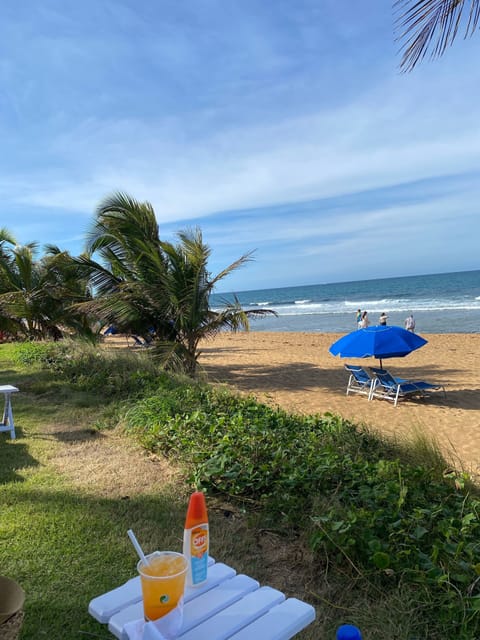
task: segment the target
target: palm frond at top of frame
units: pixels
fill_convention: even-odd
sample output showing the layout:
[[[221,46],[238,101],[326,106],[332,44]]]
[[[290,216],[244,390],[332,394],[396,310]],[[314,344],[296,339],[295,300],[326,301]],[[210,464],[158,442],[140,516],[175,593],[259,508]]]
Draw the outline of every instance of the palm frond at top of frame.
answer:
[[[402,56],[400,67],[401,71],[406,72],[410,71],[429,54],[431,59],[439,58],[456,38],[461,30],[464,34],[464,38],[470,37],[478,29],[480,17],[480,0],[395,0],[394,5],[395,20],[394,25],[396,42],[400,42],[400,52]]]

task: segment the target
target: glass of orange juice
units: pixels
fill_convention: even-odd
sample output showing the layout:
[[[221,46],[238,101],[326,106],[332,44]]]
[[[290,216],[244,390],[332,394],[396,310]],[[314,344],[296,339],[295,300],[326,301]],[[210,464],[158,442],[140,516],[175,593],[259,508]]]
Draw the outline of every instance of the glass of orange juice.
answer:
[[[146,557],[148,564],[140,560],[137,565],[137,569],[140,575],[142,590],[145,621],[157,620],[176,608],[184,593],[187,568],[187,559],[183,554],[170,551],[156,551]]]

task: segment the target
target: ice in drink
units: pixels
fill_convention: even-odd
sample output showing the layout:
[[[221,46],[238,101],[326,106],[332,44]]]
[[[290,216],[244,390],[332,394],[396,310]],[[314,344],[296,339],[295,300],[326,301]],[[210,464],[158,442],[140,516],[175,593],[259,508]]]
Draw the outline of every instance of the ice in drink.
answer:
[[[137,566],[141,579],[144,611],[145,619],[149,621],[158,619],[167,614],[175,608],[184,594],[187,563],[185,556],[179,553],[167,551],[163,552],[155,552],[147,556],[148,564],[146,565],[140,560]]]

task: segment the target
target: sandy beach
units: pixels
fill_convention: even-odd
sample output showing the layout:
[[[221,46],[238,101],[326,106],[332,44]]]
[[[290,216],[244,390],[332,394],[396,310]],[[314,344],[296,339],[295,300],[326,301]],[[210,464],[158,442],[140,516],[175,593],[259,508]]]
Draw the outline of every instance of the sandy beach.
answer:
[[[223,334],[203,343],[200,363],[212,382],[226,383],[244,392],[251,393],[260,400],[296,413],[318,413],[331,412],[391,436],[409,436],[417,430],[435,439],[447,455],[459,466],[476,475],[480,474],[480,334],[425,334],[428,344],[404,358],[391,359],[383,363],[395,376],[410,379],[419,379],[444,385],[447,393],[445,398],[442,392],[436,392],[424,399],[411,399],[400,402],[396,408],[391,402],[375,399],[370,402],[363,395],[345,395],[348,376],[343,366],[345,362],[367,366],[377,366],[379,362],[373,359],[342,359],[331,356],[327,349],[341,334],[252,332],[235,334]]]

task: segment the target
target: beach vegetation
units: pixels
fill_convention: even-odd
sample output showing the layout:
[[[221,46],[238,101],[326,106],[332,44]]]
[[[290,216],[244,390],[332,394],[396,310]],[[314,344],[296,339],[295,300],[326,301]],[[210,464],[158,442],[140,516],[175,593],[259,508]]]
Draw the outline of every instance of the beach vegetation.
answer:
[[[454,41],[459,34],[463,32],[465,38],[472,36],[477,31],[480,18],[480,0],[471,0],[467,4],[466,0],[395,0],[394,5],[396,16],[395,26],[397,38],[401,43],[401,49],[402,57],[400,66],[403,71],[410,71],[429,54],[432,59],[442,56],[446,50]]]
[[[125,415],[125,426],[150,450],[173,456],[188,466],[192,483],[241,501],[262,512],[264,526],[285,531],[292,528],[307,541],[321,565],[328,557],[328,564],[348,573],[353,581],[366,580],[378,590],[406,589],[417,596],[417,607],[424,612],[415,624],[418,637],[438,637],[473,638],[479,632],[480,568],[478,561],[480,525],[480,498],[466,489],[468,478],[460,472],[409,462],[412,454],[389,445],[366,431],[334,415],[298,416],[257,403],[253,398],[241,398],[228,392],[201,386],[187,386],[174,388],[167,396],[162,392],[140,401]]]
[[[86,254],[79,257],[77,262],[91,283],[96,293],[93,299],[80,305],[81,309],[99,319],[102,324],[114,324],[119,330],[141,336],[145,343],[154,346],[154,354],[164,366],[172,370],[182,371],[192,376],[196,374],[200,341],[226,329],[233,331],[249,328],[249,317],[274,313],[267,309],[244,310],[236,298],[231,302],[226,301],[222,309],[212,309],[210,302],[211,294],[220,281],[253,258],[248,252],[214,276],[208,271],[208,263],[211,251],[204,242],[200,228],[188,229],[177,233],[177,243],[161,241],[153,207],[149,202],[139,202],[127,194],[117,193],[103,200],[97,209],[94,222],[88,234]]]
[[[396,638],[469,639],[480,636],[480,518],[480,496],[468,476],[444,461],[434,447],[429,453],[426,442],[397,445],[333,414],[298,416],[220,388],[149,369],[146,351],[122,361],[124,355],[89,349],[66,352],[61,344],[52,344],[49,353],[25,354],[25,346],[17,347],[17,358],[35,367],[40,364],[52,379],[89,399],[100,393],[109,403],[103,417],[99,411],[92,422],[98,432],[115,425],[153,454],[172,461],[183,470],[186,486],[204,488],[212,500],[226,500],[247,517],[251,527],[294,542],[309,560],[307,598],[320,606],[324,636],[332,635],[339,619],[361,625],[367,638],[382,638],[393,624]],[[94,384],[89,383],[87,371],[92,373]]]
[[[20,246],[6,230],[0,230],[0,330],[16,338],[25,340],[58,339],[71,334],[93,338],[95,334],[93,324],[87,315],[75,306],[80,302],[86,301],[91,296],[87,280],[79,275],[79,269],[68,252],[62,251],[56,246],[48,246],[43,256],[38,257],[38,247],[35,242]]]
[[[125,193],[116,193],[103,200],[97,208],[93,223],[87,235],[85,252],[76,258],[54,246],[47,246],[44,255],[38,258],[36,243],[20,246],[6,229],[0,230],[0,331],[14,340],[39,340],[78,337],[97,342],[104,327],[113,326],[117,332],[133,335],[137,342],[152,348],[152,354],[164,368],[196,376],[200,341],[224,331],[249,330],[250,318],[276,313],[269,309],[244,309],[237,298],[222,300],[217,309],[211,306],[211,295],[220,282],[234,271],[252,260],[252,253],[246,253],[215,275],[209,271],[208,264],[211,252],[199,228],[182,230],[176,235],[177,242],[161,241],[154,210],[150,203],[138,201]]]
[[[25,366],[37,364],[54,373],[57,378],[67,381],[83,392],[94,392],[101,387],[104,398],[119,399],[145,392],[149,388],[155,389],[164,375],[152,359],[141,352],[125,349],[115,351],[103,349],[98,345],[83,341],[67,339],[57,343],[47,342],[24,342],[15,345],[12,357],[18,363]]]

